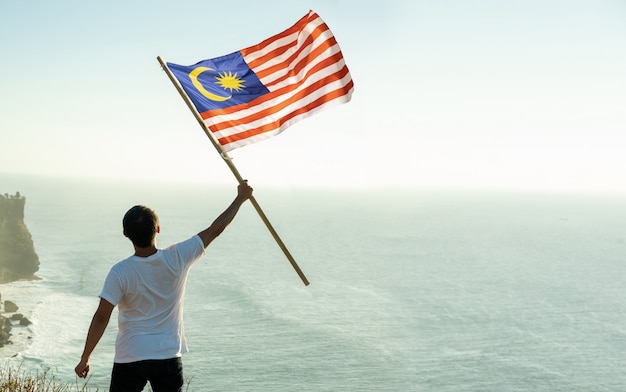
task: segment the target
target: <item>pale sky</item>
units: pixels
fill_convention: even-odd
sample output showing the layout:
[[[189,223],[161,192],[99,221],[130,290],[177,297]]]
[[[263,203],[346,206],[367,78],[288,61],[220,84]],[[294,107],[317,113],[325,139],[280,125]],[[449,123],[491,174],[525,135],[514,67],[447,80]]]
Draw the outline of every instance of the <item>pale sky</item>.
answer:
[[[352,101],[303,120],[274,138],[230,152],[241,174],[255,184],[285,186],[408,187],[447,187],[626,191],[626,0],[443,0],[369,1],[357,0],[212,2],[208,1],[0,1],[0,172],[63,176],[128,178],[235,184],[235,180],[156,61],[158,55],[171,62],[187,65],[253,45],[287,28],[313,8],[330,27],[341,47],[356,86]]]

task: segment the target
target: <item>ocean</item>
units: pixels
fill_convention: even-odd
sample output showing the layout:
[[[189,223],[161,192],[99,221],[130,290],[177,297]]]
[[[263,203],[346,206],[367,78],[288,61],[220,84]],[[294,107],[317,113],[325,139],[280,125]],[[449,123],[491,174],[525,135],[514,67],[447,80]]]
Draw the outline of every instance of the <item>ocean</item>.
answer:
[[[187,391],[551,391],[626,391],[626,200],[623,196],[576,193],[428,190],[399,191],[266,188],[252,182],[257,200],[309,280],[310,286],[304,286],[249,203],[191,271],[186,293],[185,326],[190,352],[183,357]],[[0,349],[5,361],[32,372],[48,372],[61,381],[76,385],[74,373],[106,273],[113,264],[132,253],[131,243],[122,236],[121,217],[132,204],[145,204],[157,210],[162,230],[157,241],[160,248],[185,239],[208,226],[235,196],[235,187],[56,179],[1,174],[0,192],[26,195],[25,219],[40,259],[39,280],[0,284],[2,300],[14,300],[33,325],[13,328],[13,344]],[[117,326],[115,313],[105,335],[92,356],[88,388],[107,391]]]

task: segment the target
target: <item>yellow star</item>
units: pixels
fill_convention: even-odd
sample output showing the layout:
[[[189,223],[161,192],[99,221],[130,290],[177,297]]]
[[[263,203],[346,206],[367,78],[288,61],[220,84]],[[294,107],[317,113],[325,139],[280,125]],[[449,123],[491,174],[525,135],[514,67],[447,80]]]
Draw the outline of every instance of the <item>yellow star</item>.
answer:
[[[236,73],[232,74],[229,70],[227,74],[226,72],[220,73],[216,78],[218,82],[214,82],[219,85],[225,89],[229,89],[232,94],[232,90],[240,91],[244,86],[244,80],[238,78]]]

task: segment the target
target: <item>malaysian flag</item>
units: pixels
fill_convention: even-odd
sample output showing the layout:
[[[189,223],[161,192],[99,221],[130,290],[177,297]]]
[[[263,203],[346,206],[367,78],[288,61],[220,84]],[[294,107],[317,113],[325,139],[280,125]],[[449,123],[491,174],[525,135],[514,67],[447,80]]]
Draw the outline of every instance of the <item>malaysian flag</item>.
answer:
[[[290,28],[255,45],[227,55],[202,61],[190,66],[167,63],[168,67],[192,102],[205,124],[225,151],[256,142],[278,134],[291,125],[325,108],[349,101],[353,90],[353,83],[339,46],[329,28],[315,12],[311,11]]]

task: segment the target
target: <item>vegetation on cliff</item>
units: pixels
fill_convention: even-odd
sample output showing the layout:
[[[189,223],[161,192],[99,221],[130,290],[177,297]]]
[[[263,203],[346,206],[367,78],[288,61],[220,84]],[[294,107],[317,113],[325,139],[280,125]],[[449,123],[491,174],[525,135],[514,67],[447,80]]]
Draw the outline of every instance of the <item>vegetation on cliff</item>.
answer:
[[[89,388],[86,383],[81,385],[77,383],[71,384],[64,383],[55,378],[53,374],[49,371],[44,371],[40,373],[31,374],[18,367],[13,367],[5,363],[4,367],[0,367],[0,392],[71,392],[76,391],[85,392],[92,391],[97,392],[98,389]]]
[[[5,283],[21,279],[27,279],[32,278],[39,268],[39,259],[36,253],[31,235],[24,222],[24,209],[26,199],[17,192],[15,195],[4,194],[0,196],[0,283]]]

